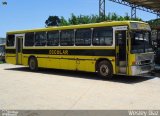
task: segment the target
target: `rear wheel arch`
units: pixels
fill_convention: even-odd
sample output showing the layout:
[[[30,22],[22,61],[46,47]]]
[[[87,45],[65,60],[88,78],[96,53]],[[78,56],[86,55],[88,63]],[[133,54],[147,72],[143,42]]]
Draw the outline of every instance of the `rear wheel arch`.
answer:
[[[110,62],[111,66],[112,64],[110,60],[106,58],[101,58],[97,60],[95,66],[95,68],[96,72],[98,68],[98,64],[102,61],[106,61]],[[113,67],[114,66],[112,66],[112,67]]]
[[[95,68],[96,68],[96,72],[103,78],[107,79],[111,79],[113,76],[113,66],[111,61],[107,59],[103,59],[105,58],[97,60]]]
[[[29,66],[29,62],[31,58],[35,58],[35,59],[37,58],[33,55],[32,55],[28,57],[28,64]]]
[[[34,56],[30,56],[28,59],[28,63],[30,70],[35,71],[39,70],[38,69],[38,62],[36,57]]]

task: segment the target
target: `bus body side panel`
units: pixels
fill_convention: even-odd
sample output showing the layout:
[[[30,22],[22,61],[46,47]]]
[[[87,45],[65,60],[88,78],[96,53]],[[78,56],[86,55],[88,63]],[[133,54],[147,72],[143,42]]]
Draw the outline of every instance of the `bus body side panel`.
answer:
[[[6,54],[6,59],[5,57],[6,63],[17,65],[16,64],[16,58],[15,54]]]
[[[27,66],[28,66],[28,61],[29,55],[22,54],[22,65]]]
[[[76,70],[90,72],[95,72],[95,68],[96,60],[95,61],[96,58],[95,57],[87,56],[75,56],[76,60]]]
[[[74,70],[76,70],[76,63],[75,56],[71,56],[67,55],[68,56],[61,55],[60,58],[59,62],[60,68],[61,69]]]
[[[60,61],[59,56],[47,56],[49,57],[45,59],[47,60],[43,61],[46,62],[47,67],[50,68],[60,69]]]
[[[113,67],[113,71],[115,75],[115,57],[110,57],[104,56],[106,57],[98,56],[73,56],[75,55],[71,56],[67,55],[66,56],[64,55],[60,56],[62,55],[43,55],[24,54],[23,57],[23,65],[28,66],[28,60],[30,56],[35,56],[37,59],[38,63],[38,67],[43,68],[60,69],[73,70],[89,72],[96,72],[96,67],[95,69],[96,64],[96,60],[97,61],[100,59],[106,59],[111,61]]]
[[[59,61],[60,62],[59,56],[54,56],[52,57],[48,55],[35,55],[37,56],[38,66],[38,67],[45,68],[53,68],[60,69]]]
[[[115,57],[111,57],[103,56],[105,57],[99,56],[76,56],[77,61],[76,59],[77,70],[81,71],[92,72],[96,72],[96,62],[100,59],[105,59],[110,61],[113,67],[114,75],[115,73]]]
[[[16,49],[14,49],[6,48],[6,56],[5,57],[6,63],[12,64],[16,64]]]
[[[47,47],[44,49],[40,47],[38,49],[38,47],[36,48],[24,48],[23,51],[23,65],[28,66],[28,60],[30,56],[33,56],[37,58],[38,63],[38,67],[45,68],[64,69],[69,70],[73,70],[89,72],[96,72],[96,62],[100,59],[104,59],[108,60],[112,63],[114,75],[115,73],[115,63],[114,48],[110,47],[111,48],[101,47],[76,47],[76,50],[75,47],[63,47],[63,50],[62,47]],[[111,56],[107,56],[108,53]]]
[[[29,57],[32,56],[36,57],[36,58],[38,62],[38,67],[45,68],[53,68],[60,69],[60,65],[59,64],[60,60],[59,56],[55,56],[45,55],[31,54],[23,54],[23,64],[24,66],[28,66],[29,61]]]

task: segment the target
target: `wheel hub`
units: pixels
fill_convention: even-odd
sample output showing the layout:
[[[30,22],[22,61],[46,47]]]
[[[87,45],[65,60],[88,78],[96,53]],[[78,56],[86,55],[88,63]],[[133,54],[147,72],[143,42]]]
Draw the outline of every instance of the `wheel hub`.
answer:
[[[104,76],[108,75],[109,71],[109,69],[106,65],[102,65],[100,69],[100,73]]]
[[[35,68],[35,64],[33,60],[31,60],[30,65],[30,66],[33,70]]]

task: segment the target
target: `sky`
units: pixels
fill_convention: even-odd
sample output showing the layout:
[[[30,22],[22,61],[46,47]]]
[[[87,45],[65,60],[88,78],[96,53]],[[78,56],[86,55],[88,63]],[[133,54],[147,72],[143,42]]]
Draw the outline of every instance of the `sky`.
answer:
[[[4,37],[6,36],[6,32],[10,31],[21,30],[38,28],[45,27],[45,22],[48,17],[52,15],[62,16],[66,18],[66,19],[70,17],[72,12],[76,15],[84,15],[99,14],[99,0],[6,0],[9,3],[5,6],[4,7],[1,3],[0,6],[0,37]],[[131,8],[126,6],[122,5],[106,0],[106,14],[114,12],[118,15],[124,16],[126,13],[131,14]],[[156,15],[149,13],[147,13],[143,11],[137,10],[137,17],[141,18],[145,21],[156,18]],[[4,0],[0,0],[0,2],[4,1]]]

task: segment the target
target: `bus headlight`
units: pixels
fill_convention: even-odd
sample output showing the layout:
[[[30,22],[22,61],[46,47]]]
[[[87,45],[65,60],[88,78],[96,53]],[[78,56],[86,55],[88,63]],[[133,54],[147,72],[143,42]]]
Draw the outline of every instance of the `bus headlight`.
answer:
[[[134,61],[133,60],[132,65],[141,65],[141,62],[139,61]]]
[[[141,63],[142,62],[138,61],[137,60],[136,65],[141,65]]]

